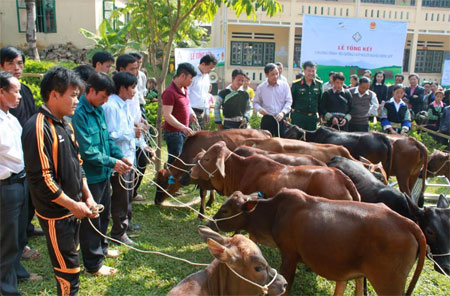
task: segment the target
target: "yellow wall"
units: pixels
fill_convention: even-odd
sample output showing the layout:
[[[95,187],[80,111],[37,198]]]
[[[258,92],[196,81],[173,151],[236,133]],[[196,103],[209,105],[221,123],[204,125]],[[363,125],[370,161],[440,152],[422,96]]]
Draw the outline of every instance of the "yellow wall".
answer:
[[[93,32],[97,32],[99,26],[103,19],[103,0],[56,0],[56,33],[37,33],[37,42],[39,47],[44,47],[55,44],[63,44],[70,42],[79,48],[92,46],[93,42],[85,38],[79,33],[79,29],[83,28]],[[26,38],[25,33],[19,33],[17,15],[16,0],[0,0],[0,46],[10,45],[17,46],[26,46]],[[116,0],[116,5],[121,7],[126,0]]]

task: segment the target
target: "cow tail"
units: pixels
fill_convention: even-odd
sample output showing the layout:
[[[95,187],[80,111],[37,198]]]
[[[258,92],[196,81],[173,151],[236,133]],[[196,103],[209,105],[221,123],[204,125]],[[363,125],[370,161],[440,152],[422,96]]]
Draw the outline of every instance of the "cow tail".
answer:
[[[383,164],[383,166],[387,175],[387,178],[389,178],[392,166],[392,152],[393,148],[391,143],[389,139],[384,135],[381,136],[383,136],[382,138],[384,143],[387,147],[387,163],[385,164]]]
[[[338,170],[346,180],[346,187],[349,192],[351,196],[353,201],[361,201],[361,198],[359,193],[356,187],[351,179],[346,175],[342,172]]]
[[[412,278],[405,295],[407,296],[411,295],[413,291],[421,273],[423,268],[426,255],[426,241],[425,237],[423,233],[418,227],[415,223],[410,223],[411,227],[419,246],[418,262]]]

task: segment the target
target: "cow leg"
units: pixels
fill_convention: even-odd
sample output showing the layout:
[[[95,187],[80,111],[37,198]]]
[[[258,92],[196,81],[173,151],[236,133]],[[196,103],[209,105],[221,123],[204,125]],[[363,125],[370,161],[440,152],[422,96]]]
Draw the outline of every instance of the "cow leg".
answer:
[[[206,205],[207,207],[211,207],[215,200],[215,190],[210,190],[209,192],[210,194],[209,199]]]
[[[205,202],[207,191],[208,190],[205,190],[200,187],[200,196],[201,200],[199,212],[202,213],[200,214],[198,215],[198,219],[203,219],[203,217],[201,214],[202,214],[204,214],[205,210]]]
[[[406,193],[409,197],[411,194],[411,192],[409,186],[409,180],[408,176],[402,175],[404,174],[400,174],[396,176],[399,188],[400,191]]]
[[[345,289],[346,289],[347,281],[336,281],[336,284],[333,296],[340,296],[344,295]]]
[[[293,252],[288,252],[281,250],[280,249],[282,256],[282,263],[280,269],[280,274],[283,275],[286,280],[288,284],[284,295],[288,295],[293,283],[295,275],[296,267],[299,260],[299,257],[297,253]]]
[[[364,277],[360,277],[360,278],[355,279],[355,284],[356,282],[355,289],[355,295],[358,296],[363,296],[364,294]]]

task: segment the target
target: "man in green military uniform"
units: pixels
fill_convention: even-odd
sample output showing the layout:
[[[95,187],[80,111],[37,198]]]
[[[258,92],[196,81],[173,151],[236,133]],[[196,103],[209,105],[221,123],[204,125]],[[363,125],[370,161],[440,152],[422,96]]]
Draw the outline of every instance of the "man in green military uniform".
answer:
[[[316,78],[316,72],[317,70],[315,62],[308,61],[303,64],[304,77],[293,82],[291,90],[293,100],[292,104],[291,117],[292,123],[306,130],[316,130],[317,126],[318,118],[317,114],[318,110],[319,101],[322,95],[322,81]]]

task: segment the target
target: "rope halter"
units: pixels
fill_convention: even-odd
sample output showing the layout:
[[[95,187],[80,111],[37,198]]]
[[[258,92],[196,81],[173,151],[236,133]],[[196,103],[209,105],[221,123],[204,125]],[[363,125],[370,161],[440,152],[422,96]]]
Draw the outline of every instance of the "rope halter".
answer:
[[[208,175],[208,179],[209,179],[213,178],[215,173],[218,171],[218,167],[216,167],[216,168],[212,173],[207,170],[201,163],[201,159],[200,158],[197,162],[197,163],[204,172]],[[230,151],[230,154],[225,158],[224,163],[229,159],[234,152]]]
[[[242,211],[238,213],[228,217],[214,219],[214,218],[209,220],[212,222],[213,222],[216,227],[218,231],[221,231],[219,227],[217,222],[219,222],[232,219],[241,215],[245,213]],[[258,201],[254,208],[247,212],[248,213],[252,213],[257,207],[259,203]]]
[[[430,248],[427,244],[426,257],[430,260],[439,268],[443,275],[444,275],[448,278],[450,278],[450,277],[444,270],[433,258],[436,257],[441,257],[450,256],[450,253],[439,254],[435,254],[431,253],[431,249]]]
[[[271,280],[266,284],[264,286],[250,280],[244,277],[238,273],[226,263],[225,263],[226,265],[236,276],[249,283],[260,288],[265,296],[266,295],[268,294],[269,287],[273,284],[276,279],[278,275],[278,273],[276,269],[272,268],[270,269],[275,271],[275,274]]]

